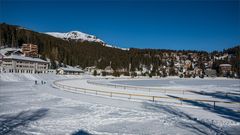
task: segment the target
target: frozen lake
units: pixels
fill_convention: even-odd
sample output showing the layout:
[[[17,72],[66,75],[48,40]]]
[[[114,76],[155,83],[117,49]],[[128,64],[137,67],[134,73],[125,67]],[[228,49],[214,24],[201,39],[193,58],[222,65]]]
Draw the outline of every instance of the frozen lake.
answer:
[[[82,93],[73,93],[66,90],[51,87],[54,80],[60,80],[59,83],[63,85],[89,89],[95,89],[107,91],[119,91],[131,93],[150,94],[145,91],[133,90],[95,85],[87,83],[87,80],[95,81],[100,79],[95,77],[83,76],[66,76],[18,74],[0,74],[0,134],[37,134],[41,135],[50,134],[90,134],[108,135],[123,134],[129,135],[136,134],[150,134],[154,135],[165,134],[177,134],[181,135],[192,134],[197,134],[201,135],[208,134],[224,134],[237,135],[240,131],[240,114],[228,107],[220,106],[213,109],[212,104],[203,102],[185,101],[190,105],[177,105],[165,104],[149,101],[142,101],[136,102],[129,99],[121,100],[113,97],[99,96],[94,94],[90,95]],[[215,89],[218,90],[220,85],[223,91],[234,90],[239,89],[239,84],[237,80],[215,80],[209,81],[204,79],[200,81],[198,85],[192,85],[199,82],[191,79],[191,86],[196,86],[200,87],[203,85],[212,85],[214,81],[218,86],[210,87],[209,90]],[[149,85],[161,82],[160,84],[168,83],[169,86],[174,87],[173,82],[179,85],[187,84],[188,81],[182,81],[178,79],[144,80],[134,80],[130,79],[126,82],[135,82]],[[192,95],[172,94],[169,93],[164,96],[195,96],[199,98],[205,98],[230,101],[236,101],[240,98],[231,95],[227,97],[220,95],[212,95],[190,94]],[[42,79],[48,83],[34,85],[36,79],[39,83]],[[106,83],[113,82],[113,80],[101,79]],[[164,94],[156,91],[151,94]],[[181,86],[176,86],[178,88]]]
[[[228,87],[239,88],[240,90],[240,80],[236,80],[230,79],[229,80],[223,79],[225,80],[217,79],[158,79],[156,80],[126,80],[110,81],[110,83],[112,83],[122,85],[138,86],[153,87],[158,87],[175,86],[203,86],[212,85],[220,87]]]

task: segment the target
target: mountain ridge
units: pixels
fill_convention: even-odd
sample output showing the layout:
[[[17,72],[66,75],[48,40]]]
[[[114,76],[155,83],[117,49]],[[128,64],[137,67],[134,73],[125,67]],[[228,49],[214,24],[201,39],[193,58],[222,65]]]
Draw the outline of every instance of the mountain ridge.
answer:
[[[71,40],[83,42],[85,41],[92,42],[96,42],[100,43],[104,46],[114,48],[125,50],[129,50],[129,48],[123,48],[113,45],[107,44],[106,42],[94,35],[89,34],[79,31],[71,31],[67,32],[46,32],[42,33],[45,34],[58,38],[69,41]]]
[[[46,34],[59,38],[66,40],[80,40],[84,41],[97,42],[104,43],[104,41],[96,37],[96,36],[81,32],[82,31],[70,31],[68,32],[47,32],[43,33]]]
[[[194,63],[194,67],[205,70],[204,63],[215,62],[211,68],[218,69],[219,65],[225,63],[233,65],[233,71],[240,73],[240,66],[238,61],[240,60],[240,45],[231,48],[227,48],[224,50],[219,52],[219,51],[210,52],[193,50],[181,50],[159,49],[151,49],[131,48],[128,50],[124,50],[116,48],[111,47],[107,47],[103,43],[97,42],[93,42],[85,41],[77,42],[73,40],[66,40],[45,34],[44,33],[31,30],[15,25],[11,25],[4,23],[0,23],[0,47],[20,47],[24,43],[30,43],[38,45],[38,53],[41,55],[42,59],[47,58],[51,60],[51,68],[55,68],[59,66],[58,64],[54,63],[54,61],[68,65],[75,66],[79,66],[83,68],[88,67],[95,66],[100,69],[104,69],[110,65],[115,70],[121,70],[121,72],[141,70],[145,67],[149,69],[152,68],[154,72],[164,69],[168,68],[169,71],[174,71],[175,65],[180,63],[184,64],[186,60],[190,61]],[[229,59],[222,59],[213,61],[214,56],[219,57],[224,56],[226,52],[229,54]],[[196,57],[197,60],[193,61],[192,57]]]

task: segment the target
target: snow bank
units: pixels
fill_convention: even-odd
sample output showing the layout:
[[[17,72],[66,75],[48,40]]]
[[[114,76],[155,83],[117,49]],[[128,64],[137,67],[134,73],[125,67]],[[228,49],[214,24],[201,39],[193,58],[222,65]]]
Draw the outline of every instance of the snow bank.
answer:
[[[29,74],[7,73],[1,73],[0,76],[0,81],[17,82],[26,81],[39,80],[43,80],[47,81],[52,80],[68,79],[69,77],[69,79],[74,78],[80,78],[83,76],[73,75],[63,75],[47,74]]]
[[[20,74],[6,73],[1,73],[0,76],[0,81],[8,81],[15,82],[22,81],[35,80],[39,80],[39,79],[36,75],[30,74]]]

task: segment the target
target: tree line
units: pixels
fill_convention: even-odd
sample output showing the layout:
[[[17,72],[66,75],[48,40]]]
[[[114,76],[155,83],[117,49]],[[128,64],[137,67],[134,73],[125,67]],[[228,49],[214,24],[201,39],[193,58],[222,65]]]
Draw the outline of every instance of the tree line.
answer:
[[[232,64],[234,69],[240,73],[240,46],[235,46],[237,47],[227,49],[220,52],[215,51],[210,53],[204,51],[188,50],[179,50],[157,49],[145,49],[131,48],[128,50],[122,50],[117,48],[105,47],[102,43],[85,41],[83,42],[71,40],[72,41],[68,41],[61,39],[45,34],[26,29],[19,26],[11,25],[4,23],[0,23],[0,46],[16,47],[20,47],[24,43],[30,43],[38,45],[39,53],[43,59],[49,58],[54,68],[60,65],[61,63],[73,66],[77,66],[78,65],[83,68],[91,66],[95,66],[100,69],[103,69],[111,63],[111,67],[115,70],[121,69],[125,69],[129,71],[141,70],[141,65],[145,65],[148,68],[152,67],[152,71],[156,71],[159,66],[166,65],[172,67],[174,66],[175,57],[171,56],[172,51],[178,54],[189,56],[191,52],[192,53],[196,53],[201,56],[198,62],[199,67],[203,66],[203,62],[209,60],[209,57],[212,56],[223,53],[228,53],[233,55],[232,59],[230,60],[230,64]],[[223,60],[219,60],[214,62],[214,67],[218,67],[222,63],[227,62]],[[166,56],[169,59],[166,62]],[[55,61],[59,61],[58,65]]]

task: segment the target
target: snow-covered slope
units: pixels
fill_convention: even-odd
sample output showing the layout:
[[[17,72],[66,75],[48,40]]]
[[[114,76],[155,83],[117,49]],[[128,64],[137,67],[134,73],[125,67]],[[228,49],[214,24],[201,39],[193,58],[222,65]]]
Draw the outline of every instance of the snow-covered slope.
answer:
[[[88,34],[78,31],[71,31],[66,33],[54,32],[48,32],[44,33],[58,38],[60,38],[66,40],[73,40],[84,41],[97,42],[102,43],[103,46],[109,47],[116,48],[124,50],[128,50],[128,48],[122,48],[112,45],[108,44],[102,40],[93,35]]]
[[[103,41],[95,36],[93,35],[88,34],[78,31],[71,31],[66,33],[54,32],[48,32],[44,33],[55,37],[60,38],[67,40],[77,40],[86,41],[95,42],[99,42],[103,43]]]

